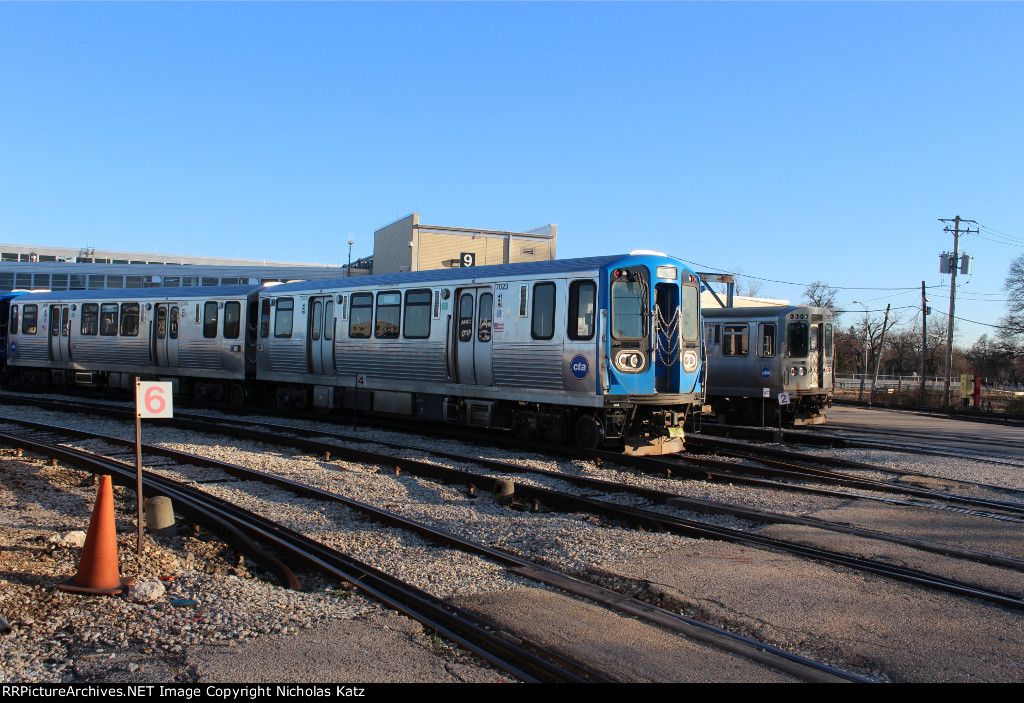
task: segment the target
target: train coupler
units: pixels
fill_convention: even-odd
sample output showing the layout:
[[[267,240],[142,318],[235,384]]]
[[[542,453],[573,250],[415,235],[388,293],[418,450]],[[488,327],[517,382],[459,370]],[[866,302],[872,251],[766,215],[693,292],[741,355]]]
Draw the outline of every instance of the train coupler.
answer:
[[[670,428],[673,434],[658,436],[630,436],[624,438],[624,454],[638,456],[657,455],[665,455],[677,453],[684,451],[684,438],[682,428]]]

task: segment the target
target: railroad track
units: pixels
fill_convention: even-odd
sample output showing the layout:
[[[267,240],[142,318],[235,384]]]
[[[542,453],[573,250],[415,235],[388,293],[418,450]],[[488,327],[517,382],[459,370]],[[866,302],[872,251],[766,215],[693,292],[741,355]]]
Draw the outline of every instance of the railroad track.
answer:
[[[483,632],[499,638],[497,655],[493,643],[480,644],[482,634],[479,627],[469,635],[433,614],[426,620],[422,614],[423,602],[434,598],[414,589],[412,597],[404,593],[408,585],[394,586],[387,576],[293,532],[219,500],[213,508],[204,504],[205,494],[146,471],[145,487],[189,506],[204,505],[189,510],[217,523],[223,535],[225,522],[233,530],[274,544],[275,550],[286,552],[309,568],[315,568],[363,589],[367,594],[420,621],[502,669],[525,680],[575,681],[601,681],[603,675],[583,665],[559,659],[556,654],[525,642],[509,656],[511,635],[490,623],[482,623]],[[571,577],[499,549],[488,547],[404,518],[398,515],[305,485],[225,463],[156,447],[146,447],[145,455],[160,454],[175,461],[216,467],[240,479],[268,482],[297,494],[341,503],[385,524],[410,530],[446,546],[472,552],[500,562],[518,574],[575,595],[599,602],[631,617],[643,619],[659,627],[809,681],[863,680],[858,677],[651,605]],[[92,456],[53,444],[67,433],[125,446],[131,442],[109,437],[98,437],[77,429],[47,427],[21,422],[38,438],[30,440],[23,435],[2,434],[0,440],[11,445],[29,446],[32,451],[52,455],[86,469],[111,473],[130,486],[134,486],[134,467],[124,462]],[[271,556],[268,563],[288,586],[295,587],[294,577]],[[242,544],[246,553],[259,557],[259,549]],[[455,619],[456,623],[474,619],[459,611]],[[441,603],[441,615],[455,607]],[[539,651],[542,665],[535,660]],[[397,587],[402,595],[393,594]],[[411,598],[416,607],[407,604]]]
[[[668,459],[624,456],[596,450],[582,452],[561,447],[548,448],[558,451],[580,453],[603,462],[619,462],[650,474],[664,474],[810,492],[823,495],[864,498],[889,504],[937,509],[1019,522],[1020,505],[974,500],[942,493],[892,486],[880,481],[857,480],[813,467],[757,457],[758,462],[774,465],[767,468],[739,466],[721,461],[687,456]],[[587,512],[632,526],[659,531],[669,531],[695,538],[721,540],[784,551],[801,557],[823,561],[1018,608],[1023,604],[1017,595],[913,569],[784,540],[763,537],[746,530],[733,529],[681,518],[669,513],[622,506],[609,501],[518,483],[513,490],[522,505],[577,512]],[[1024,561],[1017,558],[817,520],[811,520],[706,501],[690,499],[668,491],[653,490],[470,456],[443,452],[402,443],[377,442],[373,443],[400,451],[425,451],[449,461],[478,465],[485,470],[502,474],[530,474],[566,482],[585,490],[606,494],[629,494],[660,505],[666,504],[699,513],[725,515],[768,523],[787,523],[894,543],[929,552],[1020,571],[1024,570]],[[337,441],[365,441],[360,437],[335,432],[330,438],[311,439],[292,436],[278,439],[298,448],[318,454],[330,454],[365,463],[390,462],[398,469],[439,481],[477,487],[494,493],[503,479],[353,448]],[[894,492],[1007,509],[1011,515],[813,488],[743,476],[752,472],[765,472],[776,477],[807,478]],[[269,432],[309,433],[299,426],[179,413],[173,424],[189,430],[221,432],[241,439],[266,440]],[[110,411],[107,405],[92,409]]]
[[[195,521],[211,526],[215,533],[228,538],[232,545],[277,573],[283,585],[290,588],[301,587],[292,569],[260,544],[265,544],[286,555],[288,559],[352,585],[370,597],[420,622],[440,635],[476,654],[496,667],[526,681],[572,682],[609,681],[606,677],[583,666],[528,642],[477,616],[274,522],[189,486],[146,470],[144,474],[144,494],[171,497],[177,511],[187,514]],[[65,434],[59,429],[36,428],[31,438],[25,434],[0,433],[0,442],[52,457],[86,471],[111,475],[116,482],[129,488],[135,487],[135,467],[128,463],[61,446],[58,442]]]

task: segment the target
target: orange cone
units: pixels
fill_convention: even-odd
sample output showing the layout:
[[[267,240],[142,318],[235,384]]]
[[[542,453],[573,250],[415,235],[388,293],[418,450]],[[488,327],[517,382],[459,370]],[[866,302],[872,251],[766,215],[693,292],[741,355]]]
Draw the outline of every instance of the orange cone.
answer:
[[[72,581],[58,586],[61,591],[114,595],[123,592],[122,584],[119,572],[114,508],[112,492],[112,478],[108,475],[103,475],[101,480],[84,547],[80,557],[77,574]]]

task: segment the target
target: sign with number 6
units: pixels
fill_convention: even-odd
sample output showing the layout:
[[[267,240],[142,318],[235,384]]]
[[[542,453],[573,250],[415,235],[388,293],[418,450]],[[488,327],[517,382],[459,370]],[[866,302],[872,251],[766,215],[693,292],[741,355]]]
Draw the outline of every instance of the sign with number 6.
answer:
[[[147,418],[173,418],[172,382],[136,382],[136,412],[138,417]]]

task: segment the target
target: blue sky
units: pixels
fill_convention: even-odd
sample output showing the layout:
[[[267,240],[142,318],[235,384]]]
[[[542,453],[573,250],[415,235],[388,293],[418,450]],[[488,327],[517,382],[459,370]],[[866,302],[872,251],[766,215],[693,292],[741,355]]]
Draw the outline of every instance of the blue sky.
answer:
[[[980,234],[963,237],[961,248],[974,256],[974,275],[958,279],[957,317],[995,325],[1004,308],[1002,288],[1010,259],[1024,253],[1024,3],[612,3],[357,3],[353,2],[171,3],[0,3],[0,241],[344,264],[351,235],[355,257],[371,254],[373,230],[415,210],[426,224],[520,230],[557,222],[560,258],[655,248],[692,262],[700,270],[723,270],[763,279],[760,295],[797,300],[812,279],[843,288],[838,301],[850,310],[900,308],[903,321],[913,321],[924,279],[936,314],[948,311],[949,278],[938,273],[938,254],[953,246],[939,219],[962,216],[983,225]],[[992,327],[959,321],[956,341],[969,345]]]

